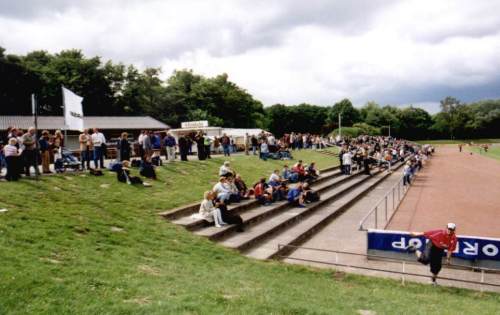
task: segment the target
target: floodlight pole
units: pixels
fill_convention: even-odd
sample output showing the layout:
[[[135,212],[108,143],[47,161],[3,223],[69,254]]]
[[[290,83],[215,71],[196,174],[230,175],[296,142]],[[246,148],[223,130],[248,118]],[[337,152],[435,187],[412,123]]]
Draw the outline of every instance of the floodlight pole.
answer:
[[[339,112],[338,116],[339,132],[339,138],[341,138],[341,112]]]

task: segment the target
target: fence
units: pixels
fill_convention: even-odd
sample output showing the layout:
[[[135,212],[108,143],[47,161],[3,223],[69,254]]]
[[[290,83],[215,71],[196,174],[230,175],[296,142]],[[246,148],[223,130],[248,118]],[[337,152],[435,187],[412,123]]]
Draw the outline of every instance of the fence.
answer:
[[[359,231],[365,231],[369,228],[373,228],[378,229],[381,225],[384,229],[392,218],[400,204],[407,192],[411,184],[404,185],[404,176],[402,176],[389,190],[371,209],[359,223]]]
[[[402,275],[401,281],[404,285],[406,280],[405,276],[409,276],[425,278],[431,278],[431,276],[422,274],[407,272],[405,267],[409,263],[414,263],[414,261],[394,258],[389,258],[384,256],[372,255],[342,251],[323,249],[299,246],[278,244],[278,248],[280,251],[284,248],[301,249],[333,253],[335,254],[335,261],[333,262],[286,256],[279,256],[279,258],[330,265],[335,266],[382,272]],[[365,266],[359,266],[340,262],[339,254],[364,257],[370,259],[375,259],[395,262],[397,263],[401,263],[401,271],[369,267]],[[485,279],[485,274],[488,272],[497,272],[499,270],[475,267],[470,270],[480,272],[479,277],[479,281],[446,277],[438,277],[438,279],[442,280],[479,285],[481,290],[482,292],[485,286],[500,288],[500,283],[486,282]],[[465,270],[469,269],[459,265],[449,265],[450,267]],[[444,266],[442,267],[446,268],[448,267]]]

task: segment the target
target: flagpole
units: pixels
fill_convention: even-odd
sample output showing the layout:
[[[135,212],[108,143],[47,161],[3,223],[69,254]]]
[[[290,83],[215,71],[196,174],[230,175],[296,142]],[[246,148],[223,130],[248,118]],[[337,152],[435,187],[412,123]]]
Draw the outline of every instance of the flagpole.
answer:
[[[66,147],[66,142],[68,141],[67,136],[67,128],[68,126],[66,120],[66,109],[64,91],[64,87],[65,86],[61,85],[62,98],[62,102],[63,106],[62,105],[63,110],[64,124],[64,135],[63,148]]]
[[[32,113],[34,116],[35,136],[35,162],[36,166],[35,173],[35,179],[38,180],[39,173],[38,170],[38,158],[39,150],[38,129],[38,120],[37,105],[36,101],[35,94],[32,94]]]

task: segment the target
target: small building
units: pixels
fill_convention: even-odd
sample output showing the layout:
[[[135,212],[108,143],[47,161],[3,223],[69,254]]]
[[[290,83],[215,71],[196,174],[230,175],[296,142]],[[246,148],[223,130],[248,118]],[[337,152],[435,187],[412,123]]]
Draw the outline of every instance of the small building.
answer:
[[[119,138],[122,132],[127,132],[131,138],[137,139],[141,130],[166,130],[171,127],[149,116],[84,116],[84,127],[89,129],[98,128],[105,136],[108,142],[109,140]],[[24,129],[34,126],[34,116],[0,116],[0,133],[5,133],[8,127],[14,127]],[[39,132],[43,130],[48,130],[52,133],[56,130],[64,130],[65,124],[63,116],[38,116],[38,128]],[[66,147],[71,150],[79,149],[79,144],[78,137],[80,133],[79,131],[67,130]]]
[[[264,130],[257,128],[233,128],[215,127],[211,127],[208,125],[208,121],[194,121],[190,122],[184,122],[180,124],[182,128],[174,129],[170,129],[169,131],[176,140],[177,141],[180,136],[189,136],[193,138],[195,134],[201,131],[202,133],[212,139],[221,137],[225,134],[233,139],[236,145],[241,148],[244,146],[244,139],[245,135],[251,136],[253,135],[258,136]],[[193,144],[192,152],[196,152],[196,146],[197,145]]]

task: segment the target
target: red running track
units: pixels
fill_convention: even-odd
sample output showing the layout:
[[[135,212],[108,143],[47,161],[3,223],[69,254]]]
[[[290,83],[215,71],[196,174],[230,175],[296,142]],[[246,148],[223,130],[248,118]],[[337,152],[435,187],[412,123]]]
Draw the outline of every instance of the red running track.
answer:
[[[422,231],[445,228],[446,223],[453,222],[457,224],[457,234],[462,235],[479,236],[500,238],[500,162],[477,154],[471,154],[466,150],[460,153],[457,146],[441,146],[416,178],[411,188],[387,228],[388,230]]]

